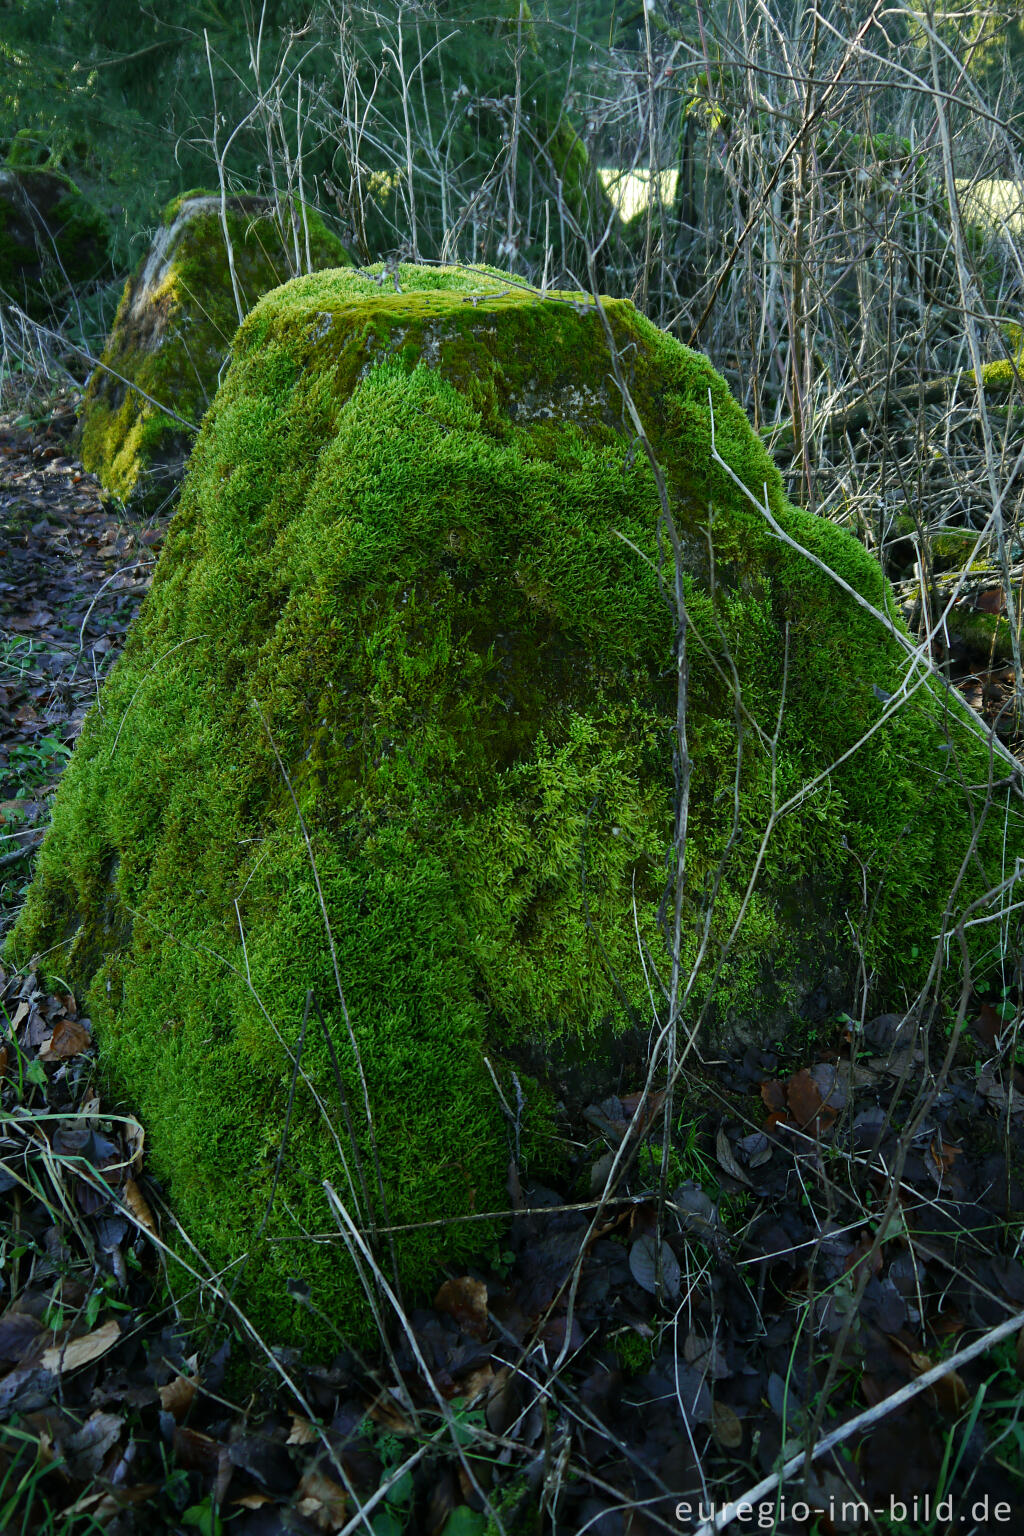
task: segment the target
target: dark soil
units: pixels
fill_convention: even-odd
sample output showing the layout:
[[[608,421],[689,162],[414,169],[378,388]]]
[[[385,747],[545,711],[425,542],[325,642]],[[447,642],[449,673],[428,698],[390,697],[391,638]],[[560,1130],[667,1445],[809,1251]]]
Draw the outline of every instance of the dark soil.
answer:
[[[0,416],[0,937],[10,922],[28,880],[32,853],[41,841],[59,772],[150,579],[161,535],[160,522],[131,525],[100,497],[97,481],[83,473],[67,442],[76,420],[69,404],[36,431],[15,425],[11,416]]]

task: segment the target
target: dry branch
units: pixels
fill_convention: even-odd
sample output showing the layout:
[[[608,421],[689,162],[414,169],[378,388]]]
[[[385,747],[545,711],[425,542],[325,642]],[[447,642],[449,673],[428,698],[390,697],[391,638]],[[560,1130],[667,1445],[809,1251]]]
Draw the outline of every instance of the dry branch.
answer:
[[[817,425],[816,431],[821,436],[833,439],[867,428],[885,427],[902,411],[914,418],[923,407],[952,403],[977,387],[976,376],[972,369],[962,369],[955,373],[892,390],[870,393],[829,415]],[[1000,360],[984,366],[981,371],[980,385],[986,399],[993,402],[1006,399],[1024,382],[1016,364]],[[787,462],[797,451],[794,423],[787,420],[772,432],[769,442],[776,461]]]

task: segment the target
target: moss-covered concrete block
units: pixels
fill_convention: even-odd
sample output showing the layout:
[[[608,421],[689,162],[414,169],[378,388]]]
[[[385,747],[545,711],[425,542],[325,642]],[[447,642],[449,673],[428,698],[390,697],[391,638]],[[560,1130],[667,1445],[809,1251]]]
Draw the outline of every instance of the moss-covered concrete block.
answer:
[[[649,1026],[670,966],[657,918],[673,825],[674,619],[658,593],[657,490],[615,386],[602,316],[582,295],[541,295],[489,272],[400,268],[394,276],[339,271],[301,278],[265,297],[238,331],[227,375],[204,424],[149,595],[77,744],[10,948],[86,994],[108,1073],[145,1124],[155,1172],[167,1180],[183,1226],[219,1268],[250,1254],[240,1293],[270,1336],[311,1336],[285,1285],[298,1275],[342,1329],[366,1319],[354,1268],[340,1243],[307,1240],[337,1231],[323,1186],[329,1182],[363,1231],[391,1225],[400,1276],[413,1289],[482,1247],[488,1224],[408,1225],[501,1208],[511,1140],[485,1057],[514,1105],[513,1064],[527,1093],[522,1147],[537,1146],[545,1102],[521,1065],[578,1053],[600,1064],[617,1030]],[[955,704],[926,683],[890,715],[905,655],[876,620],[776,533],[711,458],[712,411],[718,451],[782,527],[875,606],[892,602],[877,565],[849,535],[789,505],[768,455],[710,363],[658,331],[626,302],[604,300],[604,315],[664,477],[685,552],[690,664],[688,738],[693,767],[682,935],[684,976],[704,956],[684,1009],[684,1030],[706,1009],[698,1046],[768,1035],[817,988],[839,1003],[861,969],[912,987],[951,890],[959,907],[977,897],[1021,843],[1019,822],[981,813],[989,762]],[[375,1246],[390,1275],[392,1242]]]
[[[283,221],[276,203],[259,196],[229,198],[226,217],[234,266],[233,284],[218,195],[196,191],[177,198],[167,207],[151,247],[126,285],[100,365],[93,372],[81,406],[79,436],[83,462],[108,492],[138,506],[153,505],[178,483],[194,437],[181,422],[198,423],[216,393],[238,320],[236,285],[245,312],[266,292],[286,282],[296,270],[334,268],[351,264],[347,253],[313,210],[285,208]],[[168,404],[179,420],[159,410],[159,404]]]
[[[0,166],[0,288],[36,319],[47,319],[55,305],[77,286],[108,274],[110,229],[106,216],[82,194],[72,180],[54,167]]]

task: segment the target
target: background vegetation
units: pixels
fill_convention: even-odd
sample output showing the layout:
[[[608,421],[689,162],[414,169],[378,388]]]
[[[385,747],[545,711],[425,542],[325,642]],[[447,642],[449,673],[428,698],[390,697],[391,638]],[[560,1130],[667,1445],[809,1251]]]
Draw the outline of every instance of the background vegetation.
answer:
[[[856,527],[875,548],[960,521],[980,530],[993,510],[995,468],[1009,450],[1002,417],[979,419],[974,386],[959,388],[988,468],[973,475],[957,454],[913,453],[915,409],[949,404],[951,373],[1009,359],[1019,344],[1020,259],[1016,248],[1024,33],[1019,5],[853,7],[844,1],[663,0],[638,12],[631,0],[565,4],[319,0],[270,0],[237,8],[190,0],[175,8],[139,6],[126,40],[123,9],[88,0],[72,7],[10,0],[0,9],[0,152],[16,163],[59,166],[111,219],[111,279],[67,303],[77,340],[98,349],[125,273],[143,253],[167,199],[197,185],[301,195],[317,206],[360,264],[382,258],[492,262],[528,280],[589,282],[588,259],[604,292],[634,298],[656,323],[706,350],[790,467],[796,499]],[[879,454],[842,439],[879,421],[879,399],[888,426],[898,412],[900,432]],[[935,389],[914,402],[899,396],[925,379]],[[7,315],[8,365],[16,323]]]
[[[315,206],[357,261],[488,262],[529,283],[580,286],[631,299],[658,325],[709,354],[780,463],[793,501],[851,530],[881,561],[923,646],[994,728],[1005,795],[1017,792],[1024,715],[1021,364],[1024,342],[1024,18],[1019,4],[856,3],[834,0],[591,0],[588,4],[287,0],[235,7],[193,0],[126,10],[94,0],[0,0],[0,155],[10,167],[52,167],[74,181],[110,226],[109,265],[87,282],[51,290],[45,314],[27,316],[13,294],[0,295],[0,392],[28,420],[42,416],[55,388],[84,382],[129,271],[144,254],[167,200],[195,186],[259,193]],[[841,1052],[807,1070],[810,1053],[745,1062],[724,1118],[713,1086],[687,1080],[678,1059],[653,1056],[631,1137],[606,1108],[591,1124],[622,1127],[591,1169],[580,1155],[582,1209],[572,1247],[572,1295],[616,1176],[648,1224],[627,1213],[633,1279],[659,1306],[681,1295],[680,1251],[694,1287],[750,1238],[740,1201],[761,1202],[759,1303],[786,1319],[778,1457],[751,1466],[749,1481],[794,1449],[785,1427],[799,1339],[810,1383],[797,1432],[810,1460],[837,1414],[861,1409],[860,1305],[910,1255],[907,1292],[934,1357],[949,1347],[945,1270],[930,1299],[920,1282],[958,1198],[999,1199],[999,1219],[969,1236],[997,1314],[963,1305],[964,1326],[1019,1330],[1021,1226],[1021,982],[1018,904],[1006,893],[991,927],[998,971],[988,995],[943,996],[936,981],[920,1011],[871,1019],[867,967]],[[926,1459],[916,1486],[965,1488],[991,1452],[1000,1474],[1024,1480],[1020,1344],[985,1381],[961,1377],[940,1428],[941,1476]],[[553,1528],[568,1476],[581,1383],[567,1372],[575,1335],[563,1312],[524,1372],[544,1451],[523,1450],[527,1408],[500,1430],[521,1477],[517,1505],[541,1505]],[[896,1041],[903,1053],[899,1086],[879,1091],[876,1149],[890,1132],[884,1181],[855,1136],[820,1145],[851,1122],[860,1051],[879,1061]],[[622,1327],[621,1363],[639,1372],[650,1354],[678,1377],[675,1335],[684,1304]],[[714,1477],[734,1477],[735,1424],[716,1411],[700,1448]],[[12,1131],[64,1069],[43,1054],[4,1125]],[[988,1131],[983,1179],[955,1183],[961,1144],[943,1139],[951,1124],[977,1163],[971,1128]],[[465,1430],[437,1390],[432,1430],[464,1461]],[[749,1299],[739,1279],[727,1305],[697,1319],[718,1340]],[[407,1352],[375,1382],[407,1382],[422,1362]],[[189,1525],[218,1531],[217,1494],[208,1492]],[[769,1266],[792,1242],[801,1254],[774,1292]],[[15,764],[33,795],[48,767],[30,753]],[[716,1110],[686,1130],[685,1106],[703,1095]],[[654,1068],[691,1092],[659,1099]],[[963,1246],[934,1261],[963,1279]],[[780,1125],[798,1149],[781,1171]],[[830,1097],[844,1072],[851,1114]],[[43,1252],[44,1224],[18,1253]],[[838,1257],[828,1247],[840,1225],[850,1244]],[[31,1005],[8,983],[9,1014]],[[914,1384],[937,1365],[918,1351]],[[459,1497],[480,1491],[462,1464]],[[475,1423],[473,1447],[500,1450]],[[230,1305],[204,1270],[195,1283]],[[419,1426],[412,1461],[430,1462]],[[68,1005],[33,994],[36,1011]],[[932,1045],[921,1020],[944,1023]],[[941,975],[945,933],[930,976]]]

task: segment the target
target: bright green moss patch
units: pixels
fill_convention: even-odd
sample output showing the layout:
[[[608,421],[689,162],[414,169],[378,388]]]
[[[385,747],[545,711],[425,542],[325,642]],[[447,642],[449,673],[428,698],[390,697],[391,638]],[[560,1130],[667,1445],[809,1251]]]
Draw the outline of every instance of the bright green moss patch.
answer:
[[[615,390],[601,318],[579,295],[541,296],[489,272],[401,268],[396,276],[334,271],[300,279],[266,297],[246,320],[196,450],[149,596],[75,751],[12,945],[86,992],[108,1072],[145,1123],[156,1171],[168,1180],[182,1224],[218,1268],[251,1253],[240,1293],[270,1337],[313,1337],[286,1286],[298,1276],[342,1329],[366,1323],[360,1288],[342,1245],[307,1240],[336,1230],[323,1188],[329,1181],[363,1230],[502,1208],[511,1135],[483,1058],[489,1058],[513,1104],[516,1062],[526,1089],[525,1154],[543,1130],[542,1098],[522,1077],[522,1063],[580,1053],[599,1063],[612,1034],[631,1023],[647,1028],[669,964],[656,920],[672,826],[673,622],[657,592],[656,489]],[[844,1004],[862,954],[885,985],[914,981],[911,950],[928,946],[963,860],[988,762],[927,688],[880,729],[881,700],[899,685],[902,654],[878,624],[804,558],[784,547],[711,458],[710,392],[718,450],[787,529],[875,605],[888,600],[879,569],[855,540],[788,505],[767,454],[709,363],[660,333],[622,301],[604,310],[667,482],[689,562],[691,808],[683,946],[688,970],[708,932],[708,957],[685,1011],[690,1025],[706,1003],[702,1046],[726,1034],[765,1037],[812,993]],[[399,1273],[411,1293],[488,1243],[486,1223],[396,1233]],[[992,814],[958,890],[961,906],[1000,876],[1003,827]],[[311,995],[294,1108],[272,1209],[267,1213],[307,997]],[[758,858],[760,874],[733,948],[710,983]],[[354,1040],[373,1113],[370,1137]],[[826,773],[869,730],[868,746]],[[760,856],[767,821],[788,802]]]
[[[198,423],[215,394],[239,318],[217,195],[195,191],[175,199],[166,209],[152,247],[127,284],[100,365],[91,378],[82,406],[80,430],[82,461],[110,493],[139,502],[156,500],[177,482],[193,436],[152,402],[167,403],[183,421]],[[350,262],[343,248],[313,210],[296,211],[295,225],[282,228],[271,205],[262,198],[231,198],[227,216],[237,282],[244,308],[251,308],[261,295],[287,281],[297,266],[338,267]],[[130,387],[134,382],[151,400]]]

